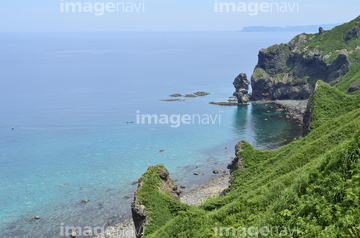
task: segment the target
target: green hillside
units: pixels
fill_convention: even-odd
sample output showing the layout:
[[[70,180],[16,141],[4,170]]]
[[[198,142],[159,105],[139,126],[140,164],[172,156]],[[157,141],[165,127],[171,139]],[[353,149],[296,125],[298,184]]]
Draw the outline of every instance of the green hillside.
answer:
[[[306,36],[306,45],[300,46],[305,52],[320,52],[330,62],[336,59],[339,50],[346,50],[351,63],[351,69],[346,75],[330,85],[319,80],[313,93],[309,99],[304,129],[309,129],[310,134],[275,151],[260,151],[245,141],[240,142],[242,149],[239,153],[245,169],[236,170],[233,174],[233,181],[231,189],[227,189],[223,197],[209,200],[199,207],[185,205],[172,198],[171,194],[160,192],[162,184],[159,175],[159,168],[166,169],[161,165],[154,166],[145,173],[142,187],[138,193],[142,202],[146,207],[148,222],[145,232],[146,238],[171,237],[308,237],[360,237],[360,94],[359,90],[350,90],[360,86],[360,56],[358,37],[347,37],[360,22],[360,17],[354,20],[325,33]]]
[[[217,237],[226,236],[226,230],[221,227],[228,227],[229,237],[233,237],[233,232],[241,237],[256,237],[248,234],[259,233],[257,237],[262,237],[260,230],[269,237],[278,237],[277,230],[290,237],[290,232],[294,232],[292,237],[359,237],[360,233],[360,133],[358,127],[360,120],[360,111],[357,97],[348,96],[324,83],[319,83],[315,93],[317,95],[315,123],[317,125],[309,135],[276,151],[261,151],[256,149],[244,140],[241,155],[246,169],[233,172],[234,180],[231,190],[222,198],[213,199],[198,207],[183,205],[166,195],[157,192],[142,198],[149,204],[148,211],[151,223],[145,230],[146,237]],[[333,104],[342,106],[335,110],[328,112]],[[262,231],[267,231],[265,227],[273,228],[272,235]]]

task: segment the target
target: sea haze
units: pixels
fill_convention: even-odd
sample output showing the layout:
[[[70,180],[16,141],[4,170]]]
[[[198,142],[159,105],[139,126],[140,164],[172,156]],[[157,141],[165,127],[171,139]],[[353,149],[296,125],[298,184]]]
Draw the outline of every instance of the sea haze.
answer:
[[[173,179],[177,179],[179,184],[186,184],[190,188],[215,176],[211,174],[213,168],[225,168],[233,156],[235,143],[245,138],[259,149],[274,149],[302,133],[297,122],[285,120],[271,105],[253,105],[237,107],[225,107],[207,104],[211,101],[226,101],[234,90],[231,82],[241,72],[247,73],[249,78],[257,61],[258,50],[276,43],[288,42],[295,33],[204,32],[135,33],[74,33],[0,34],[0,41],[0,204],[0,238],[13,237],[60,237],[61,224],[79,226],[101,226],[118,222],[124,217],[130,216],[130,200],[123,199],[126,194],[132,196],[136,186],[130,185],[151,165],[161,163],[168,168]],[[136,120],[137,111],[146,114],[195,114],[221,115],[221,122],[213,125],[180,125],[177,129],[167,125],[141,125],[126,122]],[[164,102],[173,93],[187,94],[197,91],[211,92],[209,96],[188,99],[182,102]],[[195,166],[199,166],[198,171],[205,175],[193,176]],[[30,219],[35,216],[41,216],[37,222]],[[80,204],[85,199],[91,200],[86,204]]]

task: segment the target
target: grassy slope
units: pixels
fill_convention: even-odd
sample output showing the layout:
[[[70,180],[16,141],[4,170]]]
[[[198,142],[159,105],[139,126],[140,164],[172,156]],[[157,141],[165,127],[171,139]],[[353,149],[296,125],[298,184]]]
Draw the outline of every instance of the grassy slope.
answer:
[[[199,207],[182,206],[178,202],[167,200],[163,206],[162,195],[157,193],[144,197],[145,201],[151,203],[148,210],[155,209],[156,216],[152,216],[152,225],[146,229],[146,237],[214,237],[215,227],[225,226],[229,227],[274,226],[298,227],[299,234],[304,237],[357,237],[360,233],[360,204],[359,197],[360,191],[359,134],[355,132],[360,120],[360,110],[354,105],[355,101],[337,90],[321,84],[317,89],[317,95],[332,99],[331,103],[342,103],[346,102],[344,108],[329,113],[326,101],[323,106],[316,107],[316,120],[318,126],[307,136],[276,151],[258,151],[245,141],[244,151],[241,152],[246,169],[236,171],[232,190],[224,197],[211,200]],[[160,219],[162,213],[167,214],[166,219]],[[155,208],[161,205],[161,209]]]
[[[315,94],[315,107],[313,115],[314,116],[313,121],[313,128],[316,128],[333,118],[343,115],[346,113],[354,110],[360,108],[360,96],[357,95],[353,96],[342,92],[334,88],[323,82],[319,81],[318,84],[318,89]]]
[[[162,165],[157,165],[149,167],[142,177],[142,187],[136,191],[139,203],[145,205],[147,211],[148,217],[148,221],[153,225],[146,227],[145,234],[154,232],[162,226],[166,224],[166,222],[172,219],[177,215],[179,211],[186,211],[189,207],[188,205],[182,204],[174,199],[173,198],[170,192],[166,193],[161,192],[161,186],[163,186],[163,182],[160,176],[160,169],[167,169]]]

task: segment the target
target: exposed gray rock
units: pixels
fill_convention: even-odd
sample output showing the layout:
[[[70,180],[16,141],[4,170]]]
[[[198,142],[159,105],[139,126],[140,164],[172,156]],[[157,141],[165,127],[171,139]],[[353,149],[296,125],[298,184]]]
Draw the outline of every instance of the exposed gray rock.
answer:
[[[233,95],[234,96],[237,98],[238,102],[239,103],[246,104],[249,100],[249,94],[248,94],[250,82],[247,78],[246,74],[242,73],[235,78],[233,84],[236,90]]]
[[[302,136],[304,137],[310,133],[313,128],[313,114],[315,107],[316,88],[318,87],[318,84],[316,83],[314,91],[314,94],[309,98],[306,109],[304,114],[303,121],[303,127]]]
[[[227,167],[230,171],[230,173],[232,173],[237,170],[239,169],[243,169],[244,167],[241,161],[242,159],[241,155],[239,155],[239,152],[243,151],[243,145],[244,145],[243,141],[241,141],[237,143],[235,147],[235,158],[231,161]]]
[[[144,232],[146,227],[149,223],[147,216],[147,211],[145,205],[140,202],[142,201],[139,201],[137,192],[142,188],[143,182],[143,175],[139,180],[138,189],[135,191],[134,200],[132,203],[131,208],[134,223],[136,231],[136,237],[139,238],[144,238]],[[180,201],[180,195],[182,191],[178,189],[177,185],[175,185],[173,180],[170,178],[169,173],[168,171],[163,169],[159,169],[159,175],[162,180],[162,184],[158,189],[162,192],[166,193],[170,192],[173,198],[179,201]],[[149,169],[153,167],[149,167]]]
[[[72,232],[70,235],[70,237],[74,238],[77,237],[78,234],[76,232]]]
[[[287,44],[275,45],[266,49],[259,50],[258,63],[251,78],[251,82],[253,91],[250,99],[254,101],[265,100],[283,100],[287,99],[296,100],[300,100],[307,99],[312,94],[315,81],[320,80],[329,83],[333,82],[348,73],[351,65],[347,50],[342,50],[332,62],[325,61],[330,56],[323,56],[321,51],[316,50],[310,51],[303,47],[309,40],[305,34],[302,34],[297,36]]]
[[[356,26],[351,30],[350,30],[348,34],[344,37],[344,39],[346,42],[354,38],[358,38],[359,34],[359,31],[358,26]]]
[[[290,55],[290,49],[288,45],[283,44],[277,45],[277,44],[269,48],[260,50],[258,57],[258,63],[256,67],[264,69],[267,74],[273,75],[284,72],[286,68],[287,64],[287,61]]]
[[[349,93],[357,91],[360,87],[360,79],[357,80],[352,83],[351,84],[349,88],[348,92],[351,92]]]

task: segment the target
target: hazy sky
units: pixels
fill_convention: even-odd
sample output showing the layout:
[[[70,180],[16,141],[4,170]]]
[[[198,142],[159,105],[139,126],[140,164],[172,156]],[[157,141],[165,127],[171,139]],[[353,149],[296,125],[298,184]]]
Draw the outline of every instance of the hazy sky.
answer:
[[[13,0],[7,1],[3,0],[0,6],[1,11],[0,18],[0,32],[18,31],[122,31],[189,30],[240,30],[245,26],[261,25],[266,26],[309,25],[332,23],[340,23],[349,21],[360,15],[360,2],[356,0],[301,0],[297,1],[277,0],[228,0],[112,0]],[[216,8],[226,10],[226,6],[222,3],[227,3],[231,12],[216,12]],[[69,3],[77,4],[74,12],[67,12],[66,9],[73,11],[72,7]],[[281,9],[274,6],[271,13],[270,3],[277,3]]]

